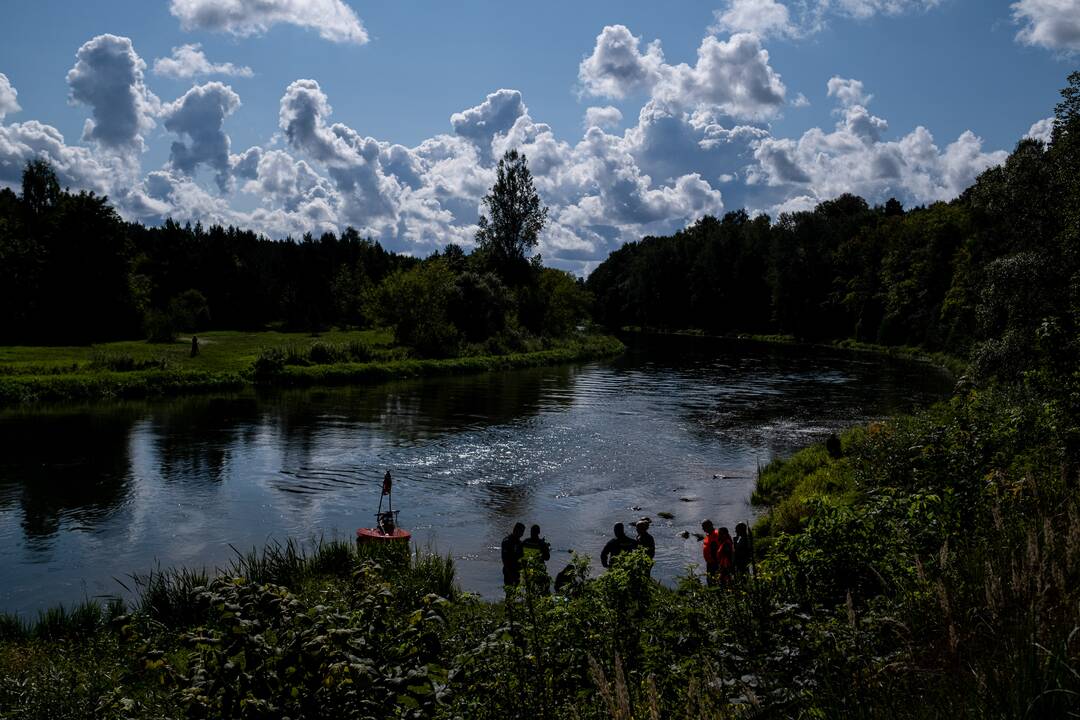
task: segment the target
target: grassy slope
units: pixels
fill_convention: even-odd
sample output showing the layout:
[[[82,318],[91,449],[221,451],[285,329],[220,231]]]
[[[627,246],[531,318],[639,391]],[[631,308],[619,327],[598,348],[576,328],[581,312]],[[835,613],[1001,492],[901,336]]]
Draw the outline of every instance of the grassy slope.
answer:
[[[238,389],[253,382],[252,365],[264,348],[291,347],[304,351],[316,342],[344,346],[351,343],[363,345],[371,354],[370,362],[346,362],[324,365],[288,366],[278,376],[259,380],[265,384],[289,386],[363,383],[405,377],[499,370],[576,361],[616,354],[624,350],[621,342],[606,336],[586,336],[552,343],[547,349],[527,353],[442,359],[409,359],[404,349],[393,345],[391,332],[385,330],[325,332],[316,338],[304,333],[252,332],[209,332],[200,335],[200,354],[191,359],[189,337],[164,345],[133,341],[106,343],[82,347],[0,347],[0,405],[34,402],[146,397]],[[111,369],[119,358],[135,365],[136,369],[121,371]]]

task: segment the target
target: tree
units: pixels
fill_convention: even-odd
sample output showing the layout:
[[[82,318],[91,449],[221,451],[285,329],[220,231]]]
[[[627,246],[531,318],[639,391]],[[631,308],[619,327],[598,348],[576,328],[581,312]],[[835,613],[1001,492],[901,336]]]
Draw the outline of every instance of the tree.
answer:
[[[59,201],[61,192],[58,180],[50,164],[46,160],[39,159],[27,162],[22,177],[22,199],[27,212],[36,219],[55,207]]]
[[[483,200],[488,215],[480,217],[476,238],[485,263],[509,285],[517,285],[528,273],[529,266],[525,258],[526,251],[538,244],[538,237],[546,222],[548,210],[542,203],[534,187],[526,156],[510,149],[499,161],[496,182]]]

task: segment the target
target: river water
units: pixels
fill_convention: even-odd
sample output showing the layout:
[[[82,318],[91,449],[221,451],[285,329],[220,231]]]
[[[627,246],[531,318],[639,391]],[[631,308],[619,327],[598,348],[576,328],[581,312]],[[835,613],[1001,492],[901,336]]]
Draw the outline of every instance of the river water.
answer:
[[[287,539],[348,538],[374,519],[383,472],[391,469],[401,525],[413,531],[415,543],[455,557],[461,587],[492,598],[500,592],[499,542],[516,521],[539,524],[553,548],[549,571],[558,572],[574,550],[597,557],[614,524],[651,515],[657,548],[654,576],[669,584],[700,558],[699,542],[679,537],[680,530],[695,531],[705,516],[730,527],[754,514],[748,502],[757,467],[840,429],[927,404],[947,394],[952,381],[928,365],[791,348],[687,338],[637,341],[630,351],[614,360],[510,372],[391,383],[372,387],[258,393],[0,412],[0,610],[31,616],[44,607],[96,597],[123,596],[132,576],[159,567],[223,567],[236,552]]]

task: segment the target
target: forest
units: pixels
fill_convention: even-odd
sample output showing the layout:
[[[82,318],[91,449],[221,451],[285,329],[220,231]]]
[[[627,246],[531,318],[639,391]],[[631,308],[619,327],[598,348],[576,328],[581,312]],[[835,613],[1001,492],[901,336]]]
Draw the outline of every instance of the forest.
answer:
[[[756,480],[755,572],[725,587],[708,587],[691,571],[673,588],[651,581],[651,560],[642,552],[624,553],[598,578],[581,557],[561,594],[550,596],[528,578],[498,602],[483,601],[456,586],[452,559],[426,553],[369,552],[350,543],[326,543],[304,550],[292,543],[242,555],[216,577],[181,567],[141,577],[134,602],[51,609],[35,621],[0,617],[0,713],[17,718],[612,718],[1066,718],[1080,714],[1080,167],[1080,71],[1062,91],[1050,144],[1023,139],[1003,165],[988,170],[956,201],[907,210],[891,202],[880,208],[847,196],[772,221],[739,213],[701,221],[670,238],[648,238],[617,251],[587,280],[596,319],[609,325],[719,333],[783,333],[809,342],[844,339],[915,346],[956,356],[966,367],[951,398],[927,409],[848,430],[833,453],[817,444],[761,469]],[[444,254],[406,269],[427,286],[450,276],[461,258]],[[538,272],[520,254],[487,247],[491,258],[514,259],[502,283]]]
[[[487,197],[476,250],[468,254],[455,244],[422,260],[391,252],[348,227],[343,233],[273,240],[239,228],[178,224],[170,219],[158,228],[122,220],[105,197],[62,190],[50,165],[41,159],[27,164],[20,195],[7,188],[0,190],[0,302],[5,310],[0,319],[0,345],[72,345],[144,337],[152,342],[171,343],[179,332],[276,329],[317,333],[330,328],[393,327],[398,342],[422,357],[449,357],[465,354],[498,354],[525,349],[533,339],[567,337],[586,317],[589,305],[583,283],[565,272],[544,267],[539,256],[526,258],[545,222],[546,208],[541,207],[524,157],[510,151],[499,166],[497,182]]]

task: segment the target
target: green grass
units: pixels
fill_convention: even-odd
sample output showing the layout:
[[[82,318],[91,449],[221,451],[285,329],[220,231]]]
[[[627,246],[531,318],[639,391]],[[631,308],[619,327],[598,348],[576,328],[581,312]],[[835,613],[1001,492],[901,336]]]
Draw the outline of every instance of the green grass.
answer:
[[[294,345],[308,347],[317,342],[339,344],[364,343],[378,350],[388,351],[393,348],[393,331],[386,329],[356,331],[327,331],[316,336],[306,333],[215,331],[199,333],[200,353],[196,358],[190,358],[190,335],[179,337],[174,343],[156,344],[140,340],[101,343],[84,346],[0,346],[0,376],[92,374],[100,370],[98,360],[104,357],[128,357],[137,363],[164,361],[167,369],[175,372],[238,373],[246,371],[259,355],[263,348]]]
[[[411,359],[408,349],[393,345],[392,331],[384,329],[357,331],[328,331],[316,337],[303,333],[210,331],[199,335],[200,353],[190,358],[190,336],[169,344],[152,344],[137,340],[81,346],[46,347],[0,346],[0,405],[171,396],[204,392],[233,391],[255,384],[290,387],[373,383],[399,378],[503,370],[570,362],[617,354],[625,348],[619,341],[607,336],[585,336],[547,343],[549,348],[534,352],[441,359]],[[284,365],[275,372],[256,376],[252,366],[269,350],[277,352]]]

